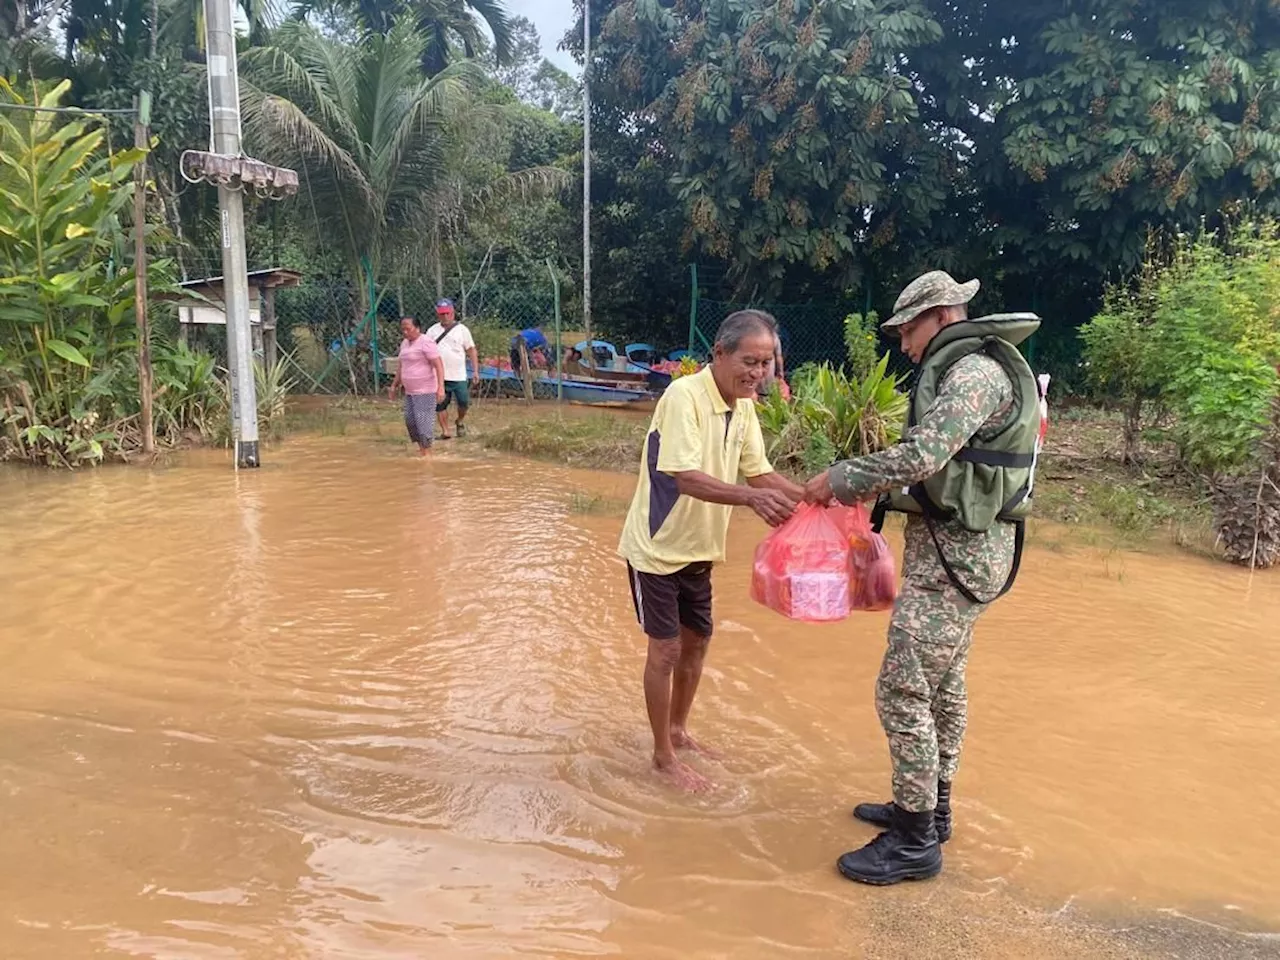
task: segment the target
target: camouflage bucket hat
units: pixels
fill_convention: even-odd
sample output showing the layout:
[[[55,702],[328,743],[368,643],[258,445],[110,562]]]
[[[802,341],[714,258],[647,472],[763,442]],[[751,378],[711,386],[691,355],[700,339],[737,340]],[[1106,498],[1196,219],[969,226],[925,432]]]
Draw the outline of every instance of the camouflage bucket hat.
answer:
[[[945,271],[931,271],[915,279],[902,291],[894,305],[894,314],[880,326],[882,330],[889,331],[911,321],[921,314],[936,307],[966,304],[976,295],[980,286],[980,281],[976,279],[960,284]]]

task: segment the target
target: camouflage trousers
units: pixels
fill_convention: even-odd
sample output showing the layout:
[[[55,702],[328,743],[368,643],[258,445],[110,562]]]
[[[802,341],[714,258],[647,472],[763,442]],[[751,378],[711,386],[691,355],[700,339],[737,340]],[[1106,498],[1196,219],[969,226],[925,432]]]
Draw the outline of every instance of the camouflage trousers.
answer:
[[[967,721],[968,701],[965,674],[976,621],[988,606],[969,603],[950,583],[937,560],[936,549],[919,519],[913,518],[906,524],[903,584],[889,626],[887,647],[876,686],[876,709],[888,740],[892,762],[894,801],[912,813],[936,807],[938,779],[951,781],[956,774]],[[1011,539],[1002,531],[991,538],[971,543],[956,535],[944,543],[949,560],[955,555],[983,596],[996,592],[1006,576],[1012,556]]]

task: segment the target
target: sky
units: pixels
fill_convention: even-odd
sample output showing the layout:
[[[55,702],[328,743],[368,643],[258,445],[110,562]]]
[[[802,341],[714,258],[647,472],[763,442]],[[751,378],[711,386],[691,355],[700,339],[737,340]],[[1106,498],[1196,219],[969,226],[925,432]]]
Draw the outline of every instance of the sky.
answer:
[[[525,16],[533,22],[539,32],[543,55],[553,63],[576,77],[579,73],[579,67],[568,53],[556,49],[563,35],[575,22],[572,0],[511,0],[506,7],[511,14]]]

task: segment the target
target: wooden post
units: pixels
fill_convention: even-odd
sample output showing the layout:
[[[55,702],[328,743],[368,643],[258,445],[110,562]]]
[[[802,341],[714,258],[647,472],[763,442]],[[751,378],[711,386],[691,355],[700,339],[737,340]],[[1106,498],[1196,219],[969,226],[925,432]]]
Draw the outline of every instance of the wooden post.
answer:
[[[264,321],[262,313],[261,291],[257,290],[257,298],[251,291],[250,300],[251,307],[256,299],[259,310],[258,324],[253,324],[251,315],[250,329],[252,350],[255,357],[263,357],[263,366],[265,370]]]
[[[264,348],[264,367],[267,372],[271,372],[275,367],[278,361],[278,345],[276,325],[275,302],[275,286],[268,286],[262,291],[263,301],[261,314]]]
[[[433,243],[434,275],[437,300],[444,297],[443,283],[442,252],[439,223],[438,219],[433,225]]]
[[[533,376],[527,346],[522,336],[518,343],[518,351],[521,362],[521,376],[524,395],[527,403],[531,403],[533,399]]]
[[[557,382],[557,403],[561,403],[563,399],[563,385],[566,374],[563,356],[561,337],[561,310],[559,282],[550,258],[548,256],[546,263],[553,283],[554,303],[555,340]]]
[[[153,412],[153,381],[149,340],[149,320],[147,310],[147,254],[145,244],[146,198],[146,157],[137,162],[134,171],[135,194],[134,199],[135,255],[135,309],[138,349],[138,372],[143,453],[150,455],[155,453],[155,442]],[[149,119],[151,102],[149,91],[142,91],[135,102],[136,108],[134,131],[135,148],[149,152]]]

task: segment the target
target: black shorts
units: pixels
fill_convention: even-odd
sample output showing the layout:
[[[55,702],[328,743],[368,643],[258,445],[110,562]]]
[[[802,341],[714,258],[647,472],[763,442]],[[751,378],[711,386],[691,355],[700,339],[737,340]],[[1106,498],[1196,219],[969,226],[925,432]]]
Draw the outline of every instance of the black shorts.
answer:
[[[627,567],[632,596],[639,623],[647,636],[659,640],[677,640],[680,636],[680,627],[684,626],[700,636],[710,637],[712,633],[712,611],[711,562],[699,562],[687,566],[671,574],[659,575],[637,571],[628,563]]]

